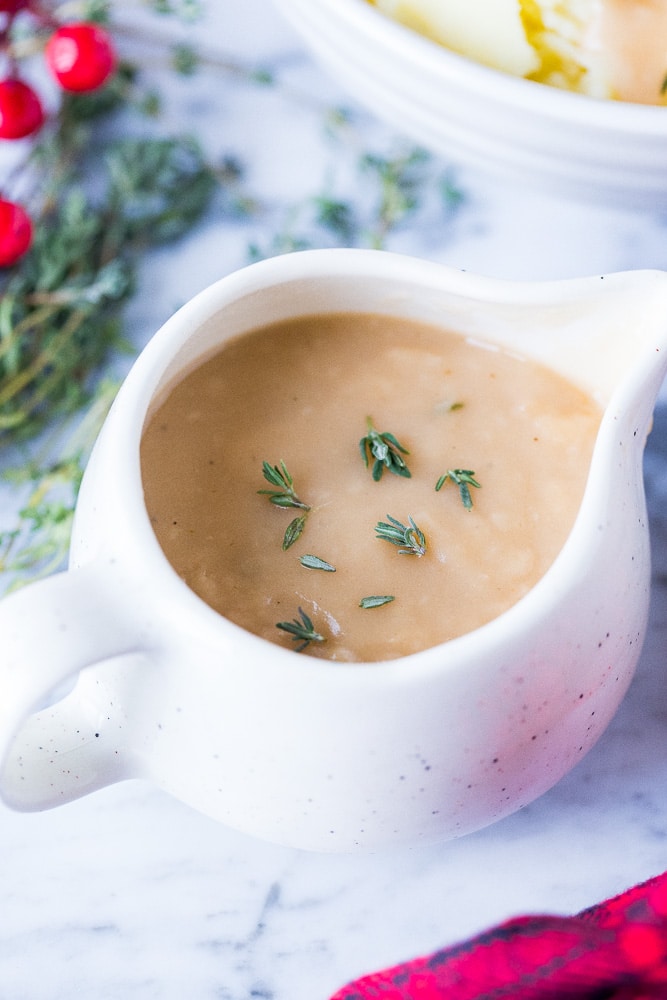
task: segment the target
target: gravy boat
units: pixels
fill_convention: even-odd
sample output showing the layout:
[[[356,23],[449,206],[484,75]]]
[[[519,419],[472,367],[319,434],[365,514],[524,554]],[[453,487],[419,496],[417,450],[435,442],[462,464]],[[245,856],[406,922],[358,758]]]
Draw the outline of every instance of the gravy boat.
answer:
[[[480,828],[526,805],[557,782],[593,746],[613,716],[632,679],[647,626],[651,566],[641,460],[658,392],[667,368],[667,273],[640,271],[553,282],[517,283],[477,276],[428,262],[378,251],[326,250],[291,254],[252,265],[222,279],[181,308],[150,341],[127,378],[98,439],[80,490],[69,569],[0,601],[2,797],[15,810],[44,810],[123,779],[144,779],[230,827],[282,844],[323,851],[358,851],[451,838]],[[434,323],[544,363],[592,395],[604,411],[578,516],[563,548],[543,578],[514,607],[479,629],[439,646],[389,662],[346,664],[314,659],[253,636],[214,612],[190,591],[165,559],[151,528],[143,499],[139,449],[144,423],[159,393],[227,338],[275,320],[330,311],[376,312]],[[52,695],[69,678],[68,693]]]

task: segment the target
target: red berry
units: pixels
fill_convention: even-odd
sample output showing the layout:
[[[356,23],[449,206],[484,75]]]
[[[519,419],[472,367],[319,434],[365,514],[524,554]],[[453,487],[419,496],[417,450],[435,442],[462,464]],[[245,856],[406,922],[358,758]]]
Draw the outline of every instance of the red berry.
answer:
[[[19,139],[34,133],[42,126],[44,119],[44,114],[40,99],[32,88],[19,79],[10,77],[0,81],[0,139]]]
[[[0,13],[5,13],[10,15],[14,15],[20,10],[27,6],[29,0],[0,0]]]
[[[12,266],[29,248],[32,240],[32,225],[29,217],[24,209],[19,204],[0,198],[0,267]]]
[[[46,44],[45,53],[47,64],[52,74],[63,89],[75,92],[91,91],[101,86],[113,72],[116,64],[116,56],[112,42],[106,31],[94,24],[81,22],[65,25],[56,30]]]

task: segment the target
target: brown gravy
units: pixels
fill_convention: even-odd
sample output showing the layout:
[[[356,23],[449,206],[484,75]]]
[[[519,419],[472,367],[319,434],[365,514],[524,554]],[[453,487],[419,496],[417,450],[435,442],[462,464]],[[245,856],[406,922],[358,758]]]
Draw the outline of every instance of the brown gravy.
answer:
[[[145,426],[141,454],[146,504],[160,545],[180,576],[207,604],[246,629],[290,649],[297,643],[275,624],[296,619],[301,607],[325,641],[309,643],[303,653],[340,661],[378,661],[416,652],[472,630],[508,609],[540,579],[561,549],[579,509],[601,413],[590,397],[544,367],[429,325],[368,314],[340,314],[277,323],[231,341],[169,391]],[[311,506],[302,535],[286,551],[281,547],[285,528],[299,511],[278,508],[257,491],[270,488],[262,474],[263,460],[274,466],[284,461],[299,497]],[[408,450],[409,479],[386,472],[375,482],[360,456],[359,441],[367,433],[367,416],[380,432],[390,431]],[[406,525],[410,515],[426,537],[426,555],[402,554],[374,530],[389,515]],[[458,487],[450,481],[437,493],[434,484],[447,469],[472,469],[481,488],[471,488],[472,510],[463,505]],[[313,554],[335,567],[335,572],[306,568],[299,562],[303,554]],[[375,608],[358,607],[362,597],[392,595],[394,601]]]

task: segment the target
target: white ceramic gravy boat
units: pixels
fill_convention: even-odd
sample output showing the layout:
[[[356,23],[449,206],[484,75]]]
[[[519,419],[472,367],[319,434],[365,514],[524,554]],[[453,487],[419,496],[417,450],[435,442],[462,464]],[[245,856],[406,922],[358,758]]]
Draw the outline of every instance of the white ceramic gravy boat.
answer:
[[[5,760],[0,786],[6,804],[25,811],[49,808],[123,778],[148,779],[183,801],[230,826],[270,840],[308,849],[350,851],[455,837],[495,821],[536,798],[583,758],[613,717],[633,675],[646,629],[650,573],[641,459],[656,397],[667,367],[667,273],[646,271],[548,283],[512,283],[475,276],[427,262],[375,251],[309,251],[268,260],[232,274],[203,292],[170,319],[144,350],[124,384],[93,452],[79,497],[69,570],[0,601],[0,685],[0,749]],[[190,591],[168,564],[151,529],[143,500],[139,451],[143,422],[157,393],[225,339],[274,319],[340,310],[380,312],[434,322],[542,361],[591,393],[605,409],[580,514],[563,549],[545,576],[517,605],[484,627],[449,643],[391,662],[344,664],[314,659],[255,637],[219,616]],[[51,705],[46,696],[68,677],[77,679],[67,695]]]

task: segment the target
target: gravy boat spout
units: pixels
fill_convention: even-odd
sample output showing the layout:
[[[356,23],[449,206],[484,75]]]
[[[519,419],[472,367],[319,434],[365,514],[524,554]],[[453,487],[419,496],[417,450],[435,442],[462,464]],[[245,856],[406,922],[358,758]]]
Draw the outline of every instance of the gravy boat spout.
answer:
[[[643,478],[643,453],[658,395],[667,370],[667,273],[656,271],[636,271],[558,282],[514,285],[481,281],[477,290],[468,286],[467,293],[478,297],[473,310],[445,318],[465,333],[545,364],[590,394],[603,412],[581,506],[567,541],[547,573],[515,606],[483,627],[448,644],[447,657],[455,675],[448,714],[459,735],[450,741],[453,803],[448,816],[451,834],[468,832],[516,810],[549,789],[585,755],[610,723],[635,673],[647,627],[650,595],[650,546]],[[456,774],[466,774],[465,786],[457,782]]]

